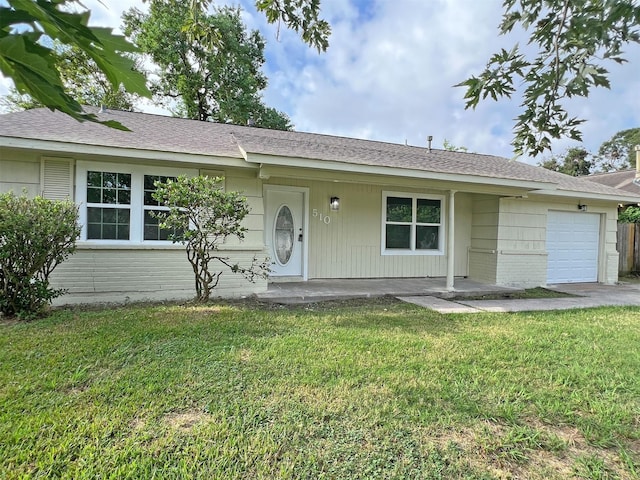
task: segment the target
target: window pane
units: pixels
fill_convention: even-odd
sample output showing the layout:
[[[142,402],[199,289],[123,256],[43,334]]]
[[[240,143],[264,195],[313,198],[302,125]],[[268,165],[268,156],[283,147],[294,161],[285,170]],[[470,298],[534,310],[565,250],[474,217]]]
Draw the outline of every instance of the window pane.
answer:
[[[387,197],[387,205],[386,220],[393,222],[412,222],[412,198]]]
[[[129,209],[104,208],[90,207],[87,210],[88,221],[87,228],[87,239],[108,239],[129,240],[129,235],[130,213]]]
[[[101,209],[102,211],[102,223],[113,223],[113,224],[117,223],[116,217],[117,215],[117,209]]]
[[[128,190],[118,190],[117,196],[118,198],[117,204],[125,204],[127,205],[131,203],[130,201],[131,197],[131,192]]]
[[[416,250],[437,250],[439,247],[439,227],[435,226],[417,226],[416,233]]]
[[[102,175],[103,182],[102,183],[102,187],[107,188],[116,188],[117,184],[117,173],[107,172],[103,172]]]
[[[176,177],[166,176],[160,176],[144,175],[144,205],[149,206],[157,206],[161,204],[161,203],[155,200],[152,195],[156,190],[154,183],[156,181],[160,182],[165,183],[169,180],[176,180]]]
[[[130,225],[127,224],[123,225],[117,225],[117,239],[120,240],[129,240],[129,226]]]
[[[103,224],[102,227],[102,234],[101,239],[116,239],[116,225],[114,224]]]
[[[130,189],[131,187],[131,174],[127,174],[119,173],[117,175],[117,188],[122,189]]]
[[[158,224],[163,220],[152,216],[151,212],[158,213],[167,213],[166,211],[158,210],[145,210],[144,215],[144,240],[169,240],[169,237],[173,234],[181,233],[181,230],[169,229],[161,229]]]
[[[89,224],[90,223],[101,223],[102,221],[102,209],[100,208],[95,208],[89,207],[87,210],[87,215]]]
[[[155,189],[154,182],[160,178],[158,176],[148,175],[144,175],[144,189],[147,190],[153,190]]]
[[[409,249],[410,247],[411,226],[407,225],[386,225],[386,238],[385,245],[387,249]]]
[[[90,223],[88,224],[87,233],[87,238],[90,239],[98,239],[102,238],[101,229],[101,224],[99,223]]]
[[[87,174],[87,185],[93,187],[101,187],[102,185],[102,172],[88,171]]]
[[[102,194],[102,203],[111,204],[115,204],[116,202],[116,190],[114,189],[103,189]]]
[[[130,210],[126,209],[116,209],[117,213],[117,223],[120,224],[127,224],[127,226],[130,222]]]
[[[440,223],[441,215],[441,204],[440,200],[417,199],[417,223]]]
[[[149,191],[145,190],[144,195],[144,205],[147,206],[157,206],[158,202],[154,199],[152,195],[155,190]]]
[[[87,190],[87,202],[90,203],[101,203],[101,188],[89,187]]]

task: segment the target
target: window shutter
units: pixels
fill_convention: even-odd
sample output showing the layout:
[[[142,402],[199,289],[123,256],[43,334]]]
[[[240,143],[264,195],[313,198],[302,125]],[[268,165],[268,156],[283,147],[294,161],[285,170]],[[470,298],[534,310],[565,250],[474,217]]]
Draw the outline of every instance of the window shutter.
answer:
[[[65,158],[42,157],[41,162],[41,191],[44,198],[55,200],[73,199],[73,160]]]

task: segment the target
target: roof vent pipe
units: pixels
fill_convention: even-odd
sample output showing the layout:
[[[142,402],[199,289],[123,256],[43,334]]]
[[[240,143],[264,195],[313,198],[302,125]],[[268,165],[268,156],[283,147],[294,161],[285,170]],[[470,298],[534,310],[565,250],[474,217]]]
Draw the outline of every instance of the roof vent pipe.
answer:
[[[634,184],[639,185],[640,185],[640,145],[636,145],[635,147],[636,159],[636,172],[635,177],[633,181]]]
[[[106,113],[107,111],[107,109],[104,104],[101,104],[100,108],[99,113]]]
[[[255,125],[255,121],[252,115],[250,115],[247,121],[247,126],[252,127],[256,126]]]
[[[433,136],[429,135],[427,138],[428,142],[428,149],[430,153],[432,150],[432,144]]]

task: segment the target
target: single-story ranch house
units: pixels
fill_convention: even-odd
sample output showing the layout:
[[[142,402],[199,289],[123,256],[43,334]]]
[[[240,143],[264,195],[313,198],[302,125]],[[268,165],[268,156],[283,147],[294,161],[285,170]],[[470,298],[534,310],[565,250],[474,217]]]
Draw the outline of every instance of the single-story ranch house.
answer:
[[[464,277],[494,285],[529,287],[568,282],[616,283],[618,274],[616,243],[617,204],[639,202],[640,196],[500,157],[306,133],[277,131],[118,111],[96,112],[101,120],[116,120],[130,129],[129,133],[88,122],[80,123],[65,115],[43,109],[0,115],[0,190],[38,194],[55,199],[73,198],[78,205],[82,232],[76,253],[58,267],[52,278],[56,287],[68,289],[64,303],[103,301],[188,298],[194,296],[193,275],[182,246],[172,244],[148,212],[160,208],[150,199],[154,180],[185,174],[224,177],[224,189],[244,192],[252,211],[244,223],[249,230],[243,242],[230,242],[223,247],[229,257],[248,264],[254,256],[269,256],[274,263],[269,282],[316,279],[441,277],[449,289],[455,289],[455,277]],[[267,290],[267,280],[250,283],[241,276],[225,272],[216,293],[222,296],[240,296]]]

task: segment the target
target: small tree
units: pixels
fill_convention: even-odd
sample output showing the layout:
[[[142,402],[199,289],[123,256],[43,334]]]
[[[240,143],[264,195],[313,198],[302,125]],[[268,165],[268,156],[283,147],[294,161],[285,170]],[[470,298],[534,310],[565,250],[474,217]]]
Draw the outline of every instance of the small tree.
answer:
[[[25,195],[17,196],[11,193],[0,194],[0,312],[6,315],[16,315],[22,318],[31,318],[41,313],[47,303],[65,292],[62,290],[49,288],[49,277],[53,270],[75,250],[75,242],[80,233],[77,208],[73,202],[48,200],[41,197],[29,198]]]
[[[218,253],[220,246],[229,237],[235,237],[242,240],[247,229],[240,224],[249,212],[246,198],[235,192],[225,192],[220,187],[221,178],[210,178],[205,176],[189,177],[183,175],[174,180],[169,179],[166,183],[155,182],[156,190],[152,196],[163,205],[169,207],[169,211],[155,213],[160,222],[160,227],[174,232],[170,237],[174,243],[179,242],[186,246],[187,257],[192,266],[195,276],[196,298],[198,302],[206,302],[210,297],[212,291],[218,284],[223,270],[211,271],[211,262],[215,260],[228,268],[234,273],[241,273],[249,282],[254,282],[256,278],[266,278],[269,271],[269,260],[259,261],[255,255],[249,267],[243,267]]]

